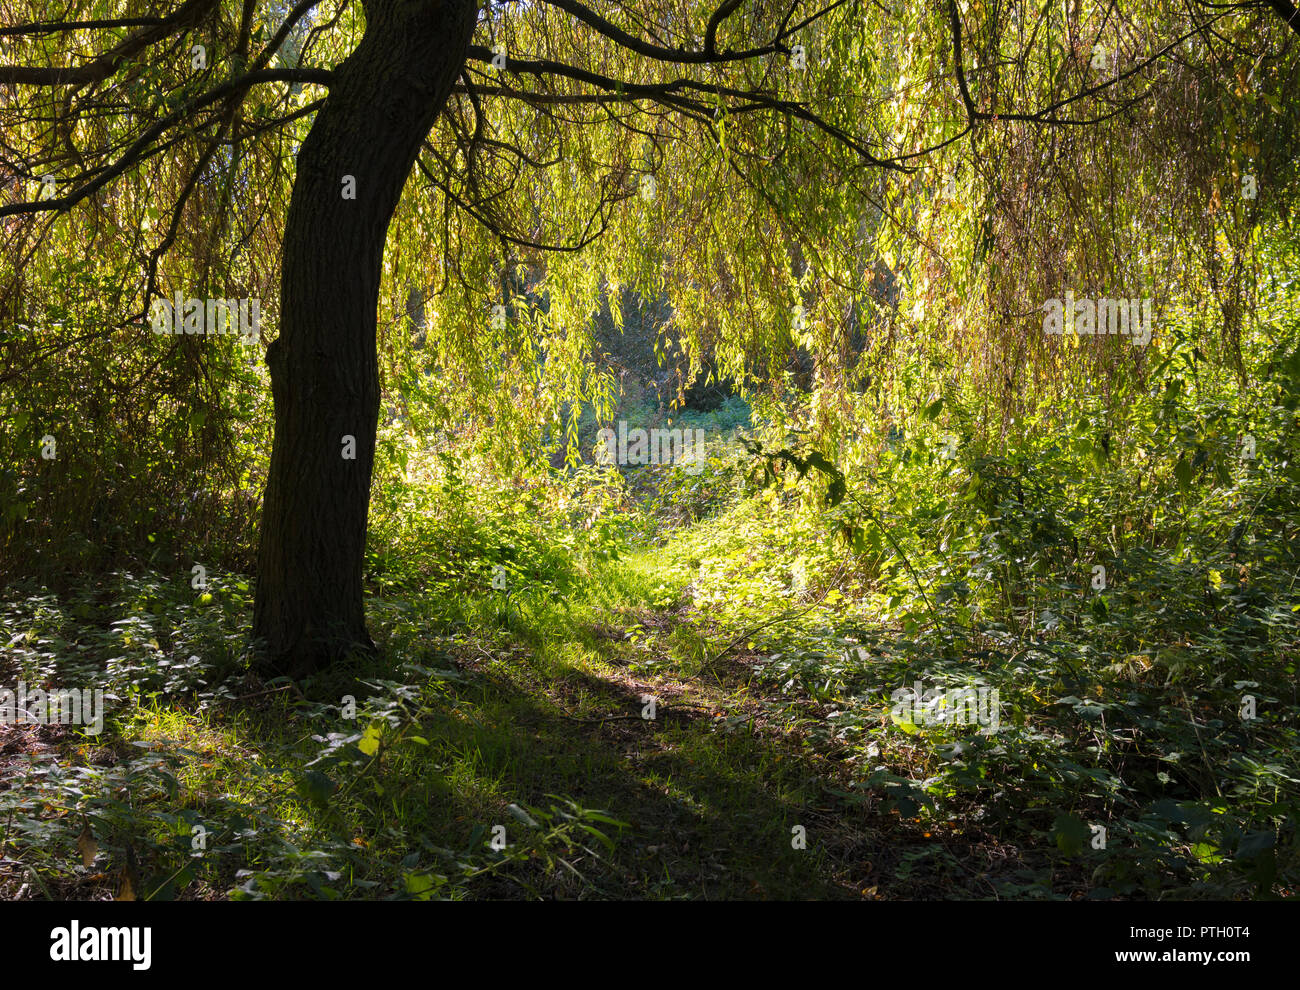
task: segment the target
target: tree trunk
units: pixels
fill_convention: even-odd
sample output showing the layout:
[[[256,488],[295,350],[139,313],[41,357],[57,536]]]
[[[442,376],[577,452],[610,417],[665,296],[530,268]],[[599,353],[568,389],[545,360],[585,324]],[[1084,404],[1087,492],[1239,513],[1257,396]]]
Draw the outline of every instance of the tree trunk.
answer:
[[[362,590],[363,561],[379,405],[376,335],[377,305],[387,228],[421,144],[444,105],[465,60],[477,10],[475,0],[365,0],[366,30],[356,50],[335,71],[330,91],[297,155],[297,171],[286,221],[282,262],[280,334],[267,350],[275,412],[274,439],[263,506],[253,634],[271,671],[297,677],[317,670],[352,651],[374,649],[365,624]],[[348,177],[354,180],[355,198],[344,198]],[[352,438],[354,458],[349,459],[346,438]]]

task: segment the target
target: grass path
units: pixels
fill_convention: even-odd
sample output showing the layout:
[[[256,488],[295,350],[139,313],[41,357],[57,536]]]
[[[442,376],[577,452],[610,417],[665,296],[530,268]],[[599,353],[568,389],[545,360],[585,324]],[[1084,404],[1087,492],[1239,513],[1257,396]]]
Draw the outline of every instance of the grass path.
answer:
[[[508,615],[497,649],[475,640],[459,650],[458,665],[469,681],[456,691],[456,704],[421,732],[431,743],[430,761],[451,761],[463,812],[447,825],[490,819],[499,801],[544,802],[546,795],[563,795],[627,823],[590,892],[605,896],[648,898],[853,898],[887,896],[954,896],[953,886],[971,886],[968,896],[990,896],[992,889],[960,864],[948,847],[971,842],[950,835],[948,846],[931,829],[846,798],[847,780],[833,753],[812,745],[789,716],[789,703],[776,704],[756,686],[748,659],[730,654],[705,677],[698,673],[704,646],[685,606],[654,609],[645,604],[659,575],[641,558],[609,574],[612,594],[558,614]],[[584,885],[576,880],[553,893],[581,897]],[[510,896],[509,882],[481,894]]]
[[[805,728],[824,722],[825,709],[773,695],[754,676],[752,657],[732,652],[702,675],[700,659],[711,654],[700,616],[677,594],[663,598],[664,569],[645,555],[587,574],[574,595],[538,587],[515,595],[448,598],[391,592],[372,601],[372,616],[386,655],[366,670],[339,671],[291,691],[249,679],[232,681],[234,698],[198,708],[194,696],[164,692],[127,699],[94,742],[64,726],[10,728],[0,746],[9,814],[0,896],[224,898],[234,889],[272,897],[374,897],[756,899],[994,896],[984,871],[1008,860],[987,837],[951,822],[949,831],[883,811],[869,794],[855,798],[836,749],[813,741]],[[155,638],[104,640],[106,650],[128,642],[165,670],[169,626],[183,627],[176,602],[137,603]],[[96,588],[103,616],[73,607],[58,635],[97,642],[88,630],[111,628],[125,595]],[[225,619],[206,612],[203,621],[234,643],[246,602],[216,590],[211,608],[228,608]],[[359,699],[357,719],[340,718],[343,695]],[[203,828],[207,845],[194,848],[194,829]],[[506,848],[492,848],[502,826]]]

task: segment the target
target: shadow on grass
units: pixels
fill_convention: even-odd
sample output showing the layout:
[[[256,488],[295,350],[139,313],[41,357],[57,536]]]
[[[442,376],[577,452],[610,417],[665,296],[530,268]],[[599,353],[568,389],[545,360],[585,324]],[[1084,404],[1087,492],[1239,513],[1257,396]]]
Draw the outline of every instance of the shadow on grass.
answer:
[[[728,730],[708,711],[663,699],[653,720],[641,718],[642,696],[637,688],[571,669],[552,683],[566,698],[575,692],[588,700],[581,715],[567,714],[559,704],[492,673],[474,672],[440,703],[426,708],[408,732],[426,742],[404,741],[386,751],[364,779],[351,789],[347,807],[321,808],[316,827],[362,840],[375,877],[399,870],[437,869],[435,849],[456,849],[471,857],[474,840],[486,849],[493,826],[504,826],[507,842],[526,838],[527,827],[512,817],[507,807],[549,808],[557,795],[627,823],[627,829],[606,828],[616,847],[599,862],[582,853],[574,864],[587,880],[579,883],[570,872],[540,877],[526,859],[465,888],[468,897],[585,896],[628,898],[819,898],[853,896],[853,890],[834,878],[826,848],[825,811],[822,783],[812,768],[771,741],[741,730]],[[843,852],[845,824],[837,822],[833,845]]]

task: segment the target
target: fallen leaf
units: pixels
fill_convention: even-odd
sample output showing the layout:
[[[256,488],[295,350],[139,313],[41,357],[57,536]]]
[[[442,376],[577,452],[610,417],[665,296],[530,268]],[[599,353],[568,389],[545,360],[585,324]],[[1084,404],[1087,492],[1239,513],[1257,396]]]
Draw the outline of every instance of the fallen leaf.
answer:
[[[89,868],[93,863],[98,851],[98,845],[87,821],[77,839],[77,848],[82,857],[83,866]]]

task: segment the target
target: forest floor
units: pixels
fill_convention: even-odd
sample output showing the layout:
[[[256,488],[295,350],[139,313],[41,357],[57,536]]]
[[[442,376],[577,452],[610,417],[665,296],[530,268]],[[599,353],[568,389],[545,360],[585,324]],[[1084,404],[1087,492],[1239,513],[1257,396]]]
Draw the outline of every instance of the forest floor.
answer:
[[[970,822],[921,820],[854,791],[844,748],[806,729],[824,723],[830,704],[790,698],[754,675],[755,656],[743,642],[702,664],[704,615],[685,601],[651,603],[663,588],[648,557],[606,565],[597,601],[535,600],[520,609],[496,595],[479,628],[429,630],[405,600],[377,601],[383,631],[404,637],[400,651],[421,655],[406,668],[343,672],[297,689],[244,677],[221,686],[199,711],[155,689],[121,700],[105,734],[92,741],[70,727],[27,725],[0,729],[0,793],[11,799],[0,898],[51,896],[59,898],[309,896],[378,896],[682,898],[857,898],[998,897],[1030,879],[1021,852]],[[156,577],[120,578],[119,585],[86,588],[60,624],[46,602],[29,638],[17,629],[14,643],[57,650],[87,628],[121,629],[116,603],[157,590]],[[158,636],[164,621],[157,613],[117,645],[143,650],[155,672],[183,668],[183,632]],[[335,701],[348,693],[361,700],[362,716],[344,720]],[[233,609],[243,597],[233,578],[215,600]]]
[[[248,673],[252,580],[213,568],[197,594],[184,566],[89,575],[58,590],[14,584],[1,605],[0,669],[34,684],[107,684],[105,731],[93,736],[72,725],[0,725],[0,898],[827,899],[1034,899],[1291,896],[1297,867],[1293,826],[1298,786],[1293,660],[1249,626],[1235,641],[1205,617],[1204,592],[1154,585],[1097,603],[1068,597],[1053,637],[1014,635],[994,625],[929,623],[927,612],[871,611],[869,593],[820,561],[814,585],[789,578],[789,560],[804,547],[839,553],[753,499],[713,518],[651,535],[635,548],[595,534],[586,545],[565,544],[573,529],[529,529],[500,515],[441,517],[402,505],[389,516],[417,530],[372,532],[367,609],[380,654],[292,685]],[[1000,684],[1002,727],[912,723],[891,710],[890,692],[923,676],[929,684]],[[1148,635],[1177,637],[1176,650],[1111,645],[1107,637]],[[1248,722],[1235,715],[1243,690],[1253,691],[1266,717]],[[492,588],[492,560],[509,562],[507,588]],[[1259,682],[1229,677],[1227,663],[1249,664]],[[517,497],[512,512],[527,521],[533,510]],[[1288,598],[1271,612],[1290,622]]]

